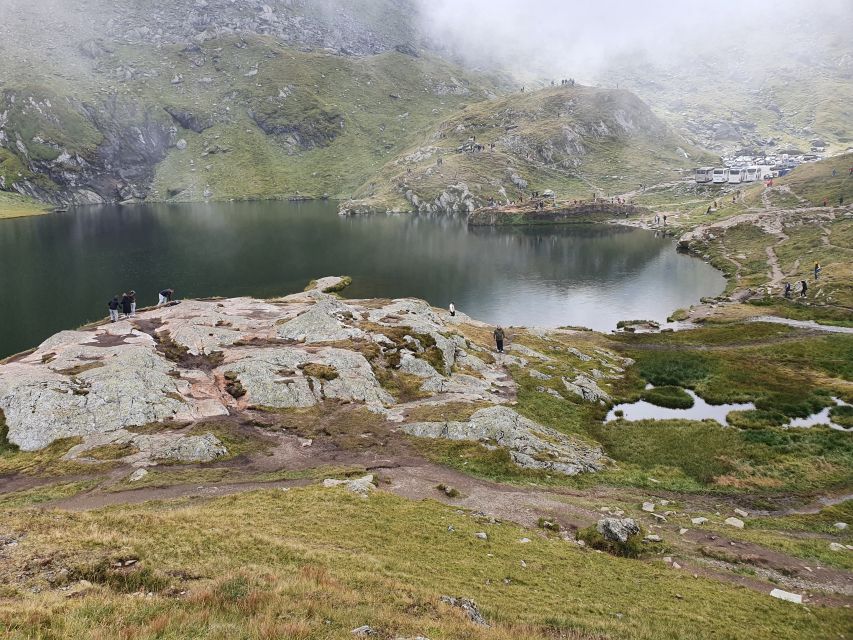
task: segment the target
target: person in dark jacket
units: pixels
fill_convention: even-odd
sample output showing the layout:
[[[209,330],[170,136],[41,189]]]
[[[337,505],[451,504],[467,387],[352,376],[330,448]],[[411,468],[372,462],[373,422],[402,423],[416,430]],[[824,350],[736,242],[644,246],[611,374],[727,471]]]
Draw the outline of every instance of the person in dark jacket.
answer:
[[[131,314],[130,312],[131,317],[135,317],[136,313],[136,309],[137,303],[136,294],[135,290],[130,290],[129,294],[131,301]]]
[[[497,350],[499,353],[503,353],[504,338],[505,338],[504,330],[499,326],[494,330],[494,336],[496,344]]]
[[[172,301],[172,297],[174,293],[174,289],[168,288],[170,289],[165,289],[159,292],[159,298],[157,306],[160,306],[167,303]]]
[[[129,318],[131,313],[132,306],[132,301],[131,297],[129,293],[126,292],[122,294],[121,301],[121,306],[123,315],[125,318]]]
[[[108,306],[110,318],[111,322],[116,322],[119,317],[119,309],[120,305],[118,296],[114,296],[112,300],[109,301]]]
[[[807,293],[808,287],[806,280],[802,280],[801,283],[801,288],[800,297],[804,298],[807,297]]]

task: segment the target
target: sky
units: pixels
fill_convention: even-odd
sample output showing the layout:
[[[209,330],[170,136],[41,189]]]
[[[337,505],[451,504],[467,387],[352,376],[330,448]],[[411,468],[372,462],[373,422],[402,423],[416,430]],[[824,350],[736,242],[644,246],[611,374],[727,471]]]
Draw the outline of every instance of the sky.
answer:
[[[853,42],[853,0],[776,0],[772,1],[716,0],[709,2],[666,2],[659,0],[419,0],[425,26],[435,38],[457,54],[474,63],[524,66],[558,78],[574,74],[581,77],[593,75],[615,55],[638,53],[653,57],[673,59],[687,51],[707,50],[722,55],[731,42],[747,45],[759,54],[768,48],[782,48],[793,32],[817,34],[815,46],[820,46],[820,34],[828,30],[836,34],[846,33]]]

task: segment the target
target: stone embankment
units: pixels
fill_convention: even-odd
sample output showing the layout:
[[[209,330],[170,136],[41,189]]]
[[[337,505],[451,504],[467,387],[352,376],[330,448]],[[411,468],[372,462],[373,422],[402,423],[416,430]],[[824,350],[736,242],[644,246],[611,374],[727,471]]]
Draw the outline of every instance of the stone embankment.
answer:
[[[627,217],[648,214],[650,210],[630,204],[613,204],[603,201],[561,205],[537,210],[533,206],[485,207],[476,210],[469,214],[468,224],[472,226],[491,226],[548,223],[564,223],[585,222],[594,216]]]
[[[104,447],[122,453],[122,460],[140,468],[168,461],[206,462],[230,453],[208,427],[210,422],[254,411],[281,411],[313,407],[327,402],[360,405],[388,422],[395,431],[417,437],[467,440],[505,449],[518,466],[571,475],[601,469],[608,463],[599,448],[524,418],[511,408],[517,391],[507,366],[529,370],[529,358],[545,364],[550,358],[518,343],[508,355],[496,353],[465,335],[489,335],[491,328],[460,313],[453,317],[421,300],[345,300],[332,293],[347,285],[349,278],[318,279],[304,292],[269,301],[248,298],[189,300],[139,312],[138,317],[57,333],[33,350],[0,362],[0,428],[5,424],[7,442],[26,451],[39,450],[62,438],[80,439],[65,457],[84,461]],[[602,375],[579,368],[573,381],[566,380],[566,397],[575,402],[609,403]],[[406,423],[408,411],[451,403],[476,405],[467,421]]]

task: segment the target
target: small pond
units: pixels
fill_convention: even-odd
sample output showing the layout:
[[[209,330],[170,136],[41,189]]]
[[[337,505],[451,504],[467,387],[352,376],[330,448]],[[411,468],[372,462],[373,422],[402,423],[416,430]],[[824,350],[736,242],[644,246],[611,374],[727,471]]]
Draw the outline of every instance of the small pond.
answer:
[[[623,412],[622,419],[629,421],[682,419],[699,421],[708,419],[713,420],[724,426],[728,425],[726,417],[731,411],[744,411],[756,409],[752,402],[713,405],[706,402],[690,389],[684,391],[693,398],[694,404],[690,409],[677,409],[661,407],[643,400],[615,405],[608,413],[604,421],[607,422],[618,419],[616,415],[617,410]]]

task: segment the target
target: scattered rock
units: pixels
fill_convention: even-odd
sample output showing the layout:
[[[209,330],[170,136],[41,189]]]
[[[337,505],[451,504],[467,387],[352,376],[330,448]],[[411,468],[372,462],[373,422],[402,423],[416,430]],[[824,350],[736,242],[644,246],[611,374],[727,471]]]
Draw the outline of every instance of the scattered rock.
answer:
[[[462,609],[473,623],[483,626],[489,626],[485,619],[482,615],[474,601],[466,598],[457,598],[444,595],[439,599],[448,605]]]
[[[642,510],[648,512],[654,512],[655,508],[655,503],[651,502],[644,502],[642,505]]]
[[[789,592],[776,588],[775,588],[769,593],[772,597],[791,602],[801,604],[803,596],[802,595]]]
[[[149,472],[144,468],[139,468],[134,471],[128,478],[128,482],[135,482],[140,480],[146,476]]]
[[[833,525],[835,529],[840,530],[845,530],[848,528],[848,524],[845,522],[838,522]]]
[[[833,551],[845,551],[847,550],[845,546],[845,545],[836,542],[832,542],[830,543],[829,544],[829,549]]]
[[[176,147],[177,149],[182,151],[187,149],[188,145],[187,141],[184,138],[180,139],[176,142]]]
[[[328,478],[323,481],[323,487],[330,488],[344,485],[350,491],[359,495],[366,499],[368,495],[375,487],[373,483],[375,477],[371,474],[369,474],[357,479],[334,479]]]
[[[375,636],[379,634],[375,629],[368,625],[363,625],[352,630],[351,634],[360,637],[364,637]]]
[[[478,532],[474,535],[479,539],[484,540],[488,540],[488,536],[486,532]]]
[[[696,518],[691,518],[691,524],[699,526],[709,521],[708,520],[708,519],[704,517],[694,517]]]
[[[650,534],[645,536],[644,541],[651,542],[659,542],[661,541],[661,537],[659,535],[655,534]]]
[[[730,517],[726,519],[725,518],[724,523],[728,525],[736,528],[743,529],[744,527],[744,521],[734,517]]]
[[[745,518],[749,516],[748,512],[742,509],[736,508],[735,510],[734,508],[734,513],[742,518]]]

